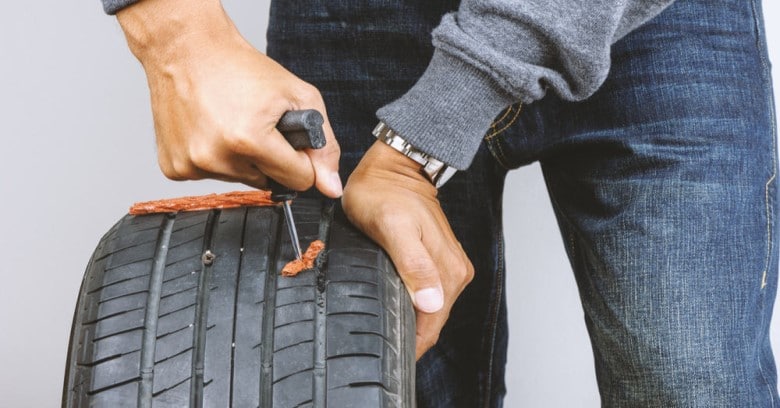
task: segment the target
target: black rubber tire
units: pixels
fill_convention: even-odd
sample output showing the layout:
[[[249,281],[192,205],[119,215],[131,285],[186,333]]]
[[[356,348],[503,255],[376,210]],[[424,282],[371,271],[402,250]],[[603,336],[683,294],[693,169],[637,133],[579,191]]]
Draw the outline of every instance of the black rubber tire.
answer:
[[[414,407],[414,314],[409,297],[386,254],[347,222],[337,205],[314,199],[298,199],[292,207],[303,245],[318,238],[326,242],[326,249],[317,260],[317,267],[291,278],[278,275],[283,265],[294,256],[280,207],[261,207],[124,217],[101,240],[87,268],[74,315],[63,394],[63,407],[323,407]]]

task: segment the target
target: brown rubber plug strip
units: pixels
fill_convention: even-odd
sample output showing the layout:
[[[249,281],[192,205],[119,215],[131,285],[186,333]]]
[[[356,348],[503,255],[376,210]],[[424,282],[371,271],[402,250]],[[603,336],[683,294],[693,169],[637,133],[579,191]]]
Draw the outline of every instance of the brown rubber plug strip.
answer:
[[[312,269],[315,261],[320,252],[324,249],[325,245],[323,241],[319,240],[314,240],[309,246],[300,260],[296,259],[286,264],[281,271],[281,275],[290,277],[291,276],[295,276],[303,270]]]
[[[177,198],[134,203],[129,210],[129,214],[134,215],[140,215],[158,213],[165,213],[219,209],[235,208],[243,206],[268,206],[277,205],[277,203],[271,200],[271,195],[270,191],[255,190],[257,191],[237,191],[220,194],[211,194],[199,196],[190,196]]]

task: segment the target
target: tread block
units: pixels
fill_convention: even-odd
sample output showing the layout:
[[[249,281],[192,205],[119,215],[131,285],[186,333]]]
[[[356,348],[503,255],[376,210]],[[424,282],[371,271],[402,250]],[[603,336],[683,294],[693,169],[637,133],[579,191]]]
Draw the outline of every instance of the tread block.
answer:
[[[96,317],[99,320],[111,315],[115,315],[145,306],[147,298],[147,293],[138,293],[108,300],[98,305],[98,313]]]
[[[190,378],[192,355],[191,350],[186,349],[178,354],[158,363],[155,363],[154,370],[153,392],[156,393],[166,389],[172,388],[178,384]]]
[[[371,355],[379,357],[384,356],[384,345],[381,337],[372,335],[348,335],[359,325],[365,325],[364,319],[360,319],[359,323],[351,315],[338,315],[329,317],[327,321],[327,334],[329,341],[327,343],[327,358],[339,357],[339,356],[352,354],[361,355]],[[374,324],[378,326],[380,322],[378,318],[373,318],[377,320]],[[370,316],[363,316],[362,317],[367,318]]]
[[[89,392],[93,393],[139,377],[140,361],[140,352],[133,352],[95,365],[92,370],[90,389]]]
[[[370,387],[360,387],[346,386],[341,388],[329,390],[327,397],[327,406],[346,408],[380,407],[385,406],[383,402],[384,398],[381,387],[376,386]]]
[[[178,331],[161,337],[157,337],[155,345],[155,364],[175,356],[185,350],[192,350],[193,331],[192,327],[188,326],[184,330]]]
[[[314,366],[312,357],[313,355],[313,343],[302,343],[274,353],[273,374],[273,379],[275,382],[296,373],[306,370],[311,370]]]
[[[103,285],[107,285],[137,277],[149,275],[152,268],[153,259],[149,258],[150,259],[144,259],[140,261],[124,265],[120,267],[108,270],[106,270],[103,276],[102,283]]]
[[[327,377],[328,389],[335,389],[347,386],[353,383],[382,382],[382,366],[381,361],[377,358],[369,356],[352,356],[345,358],[340,358],[328,360],[327,365],[328,370]]]
[[[118,354],[126,354],[140,350],[141,344],[142,330],[139,329],[125,333],[121,336],[114,336],[99,340],[92,343],[92,355],[88,361],[81,361],[87,363],[94,361],[99,361]]]
[[[174,387],[158,391],[153,394],[153,407],[158,408],[177,408],[189,406],[189,393],[191,381],[188,379],[181,383],[174,386]]]
[[[310,401],[312,397],[313,378],[310,372],[296,374],[274,384],[273,385],[273,394],[272,399],[274,408],[294,408]],[[334,407],[338,407],[338,405],[331,405]]]
[[[287,305],[276,308],[275,313],[275,318],[274,322],[276,328],[293,323],[305,321],[309,321],[314,319],[314,312],[315,306],[313,302],[306,302],[306,303]]]
[[[306,341],[310,342],[314,342],[314,323],[310,321],[302,322],[289,324],[278,328],[274,331],[274,351],[278,351],[283,349]]]
[[[93,406],[100,407],[124,407],[134,405],[138,394],[138,383],[132,382],[116,387],[110,389],[110,390],[98,393],[92,396],[89,405],[73,405],[79,407]]]
[[[100,297],[100,301],[103,302],[120,297],[142,292],[148,290],[149,284],[149,275],[146,275],[119,282],[105,286],[101,289]]]
[[[95,338],[100,339],[126,332],[143,326],[145,315],[145,310],[139,309],[120,315],[107,318],[99,321],[96,325]]]

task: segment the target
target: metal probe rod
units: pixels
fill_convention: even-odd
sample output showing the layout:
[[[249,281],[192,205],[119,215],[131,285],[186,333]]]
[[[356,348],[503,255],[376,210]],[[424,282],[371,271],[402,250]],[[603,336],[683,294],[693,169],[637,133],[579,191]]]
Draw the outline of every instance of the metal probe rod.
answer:
[[[287,226],[291,239],[294,251],[297,259],[300,260],[302,259],[302,253],[299,239],[295,225],[292,213],[290,206],[290,201],[283,201],[282,203]]]

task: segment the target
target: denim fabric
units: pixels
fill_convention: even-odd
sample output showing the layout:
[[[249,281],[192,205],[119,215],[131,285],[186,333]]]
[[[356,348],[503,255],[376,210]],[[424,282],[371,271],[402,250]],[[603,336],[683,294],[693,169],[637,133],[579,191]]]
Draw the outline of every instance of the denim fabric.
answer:
[[[507,340],[501,212],[503,181],[506,170],[540,160],[579,288],[594,353],[604,407],[780,407],[768,330],[777,286],[778,241],[776,132],[769,70],[759,0],[681,0],[613,46],[613,65],[605,85],[588,100],[573,104],[551,95],[531,105],[510,107],[491,127],[469,171],[459,173],[441,191],[442,205],[476,269],[476,277],[457,302],[438,344],[418,362],[418,407],[499,407],[506,389],[503,380]],[[346,177],[373,140],[374,111],[405,92],[423,72],[432,53],[429,34],[444,13],[457,7],[457,2],[283,0],[272,3],[267,53],[321,90],[342,149],[342,177]]]

